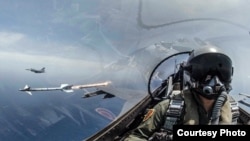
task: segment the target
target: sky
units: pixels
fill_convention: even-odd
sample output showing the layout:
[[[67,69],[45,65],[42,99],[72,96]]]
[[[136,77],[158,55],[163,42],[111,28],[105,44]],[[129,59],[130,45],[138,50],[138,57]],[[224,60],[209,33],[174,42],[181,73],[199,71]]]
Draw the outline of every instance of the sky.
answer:
[[[249,38],[250,24],[249,16],[250,2],[246,0],[207,0],[203,1],[197,0],[184,1],[178,0],[76,0],[69,1],[65,0],[40,0],[36,1],[26,0],[21,2],[17,0],[6,1],[0,0],[0,77],[1,81],[0,88],[0,97],[2,101],[0,109],[4,114],[0,115],[0,122],[6,125],[6,131],[16,131],[22,138],[27,134],[19,132],[23,127],[33,137],[35,133],[42,135],[41,131],[45,131],[37,124],[36,128],[21,126],[26,122],[23,117],[34,114],[36,109],[45,108],[49,116],[41,113],[40,118],[34,116],[30,117],[36,121],[40,121],[42,126],[64,119],[82,125],[80,129],[86,128],[84,123],[95,116],[100,109],[106,108],[112,116],[118,115],[125,101],[119,98],[104,100],[102,96],[89,100],[82,100],[83,91],[78,91],[71,95],[60,93],[39,94],[29,97],[18,90],[28,84],[34,87],[58,87],[61,83],[78,84],[93,83],[100,73],[104,73],[102,80],[110,78],[120,81],[115,84],[121,85],[123,81],[136,83],[133,77],[137,76],[140,82],[143,77],[135,75],[139,73],[144,74],[151,72],[152,60],[160,60],[164,54],[169,55],[161,48],[167,48],[183,46],[193,48],[198,44],[192,44],[188,41],[212,43],[224,49],[232,57],[234,68],[232,93],[238,100],[242,98],[237,96],[239,92],[250,93],[248,88],[250,83],[250,67],[247,62],[250,58]],[[83,135],[85,136],[95,132],[110,122],[107,118],[101,116],[95,119],[100,121],[93,130]],[[33,68],[39,69],[46,66],[46,74],[35,74],[24,69]],[[16,113],[17,120],[12,123],[6,119],[11,117],[11,112]],[[87,108],[79,108],[84,106],[94,104]],[[11,134],[6,133],[4,137],[8,138]],[[133,70],[134,66],[138,66],[138,70]],[[120,62],[118,66],[114,66],[116,62]],[[27,105],[34,105],[30,109]],[[50,106],[51,102],[57,105]],[[76,118],[82,122],[77,122]]]

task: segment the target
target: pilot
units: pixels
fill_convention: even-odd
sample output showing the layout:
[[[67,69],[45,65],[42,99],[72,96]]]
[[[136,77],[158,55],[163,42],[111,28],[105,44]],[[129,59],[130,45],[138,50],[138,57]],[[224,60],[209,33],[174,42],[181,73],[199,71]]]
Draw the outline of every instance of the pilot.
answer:
[[[205,46],[192,51],[184,66],[184,77],[185,87],[176,94],[170,98],[168,98],[156,104],[153,108],[148,110],[139,126],[129,133],[129,134],[125,139],[125,141],[141,141],[152,140],[156,141],[165,140],[172,140],[172,134],[173,125],[177,124],[186,125],[206,125],[229,124],[234,124],[235,119],[233,113],[231,106],[232,97],[228,94],[231,89],[231,85],[230,84],[232,80],[233,72],[232,62],[229,56],[224,53],[220,48],[210,45]],[[180,107],[175,114],[176,109],[171,111],[171,107]],[[181,114],[177,114],[179,110]]]

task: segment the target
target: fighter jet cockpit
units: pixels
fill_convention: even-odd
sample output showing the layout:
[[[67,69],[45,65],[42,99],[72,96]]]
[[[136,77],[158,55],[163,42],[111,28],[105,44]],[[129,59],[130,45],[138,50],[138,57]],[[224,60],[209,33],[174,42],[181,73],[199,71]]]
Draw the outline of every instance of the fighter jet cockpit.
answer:
[[[250,80],[250,68],[248,64],[250,57],[250,22],[248,14],[250,7],[248,0],[216,0],[204,1],[192,0],[180,2],[175,0],[156,0],[152,1],[138,0],[75,0],[71,1],[63,0],[21,1],[16,0],[8,1],[2,1],[0,7],[0,77],[1,81],[0,88],[0,121],[1,125],[0,140],[7,140],[32,141],[36,140],[57,141],[102,141],[119,140],[139,123],[146,109],[162,99],[161,91],[167,88],[162,86],[170,76],[177,72],[183,62],[187,61],[191,51],[205,45],[215,45],[225,51],[232,59],[233,68],[232,89],[230,93],[239,106],[240,118],[240,124],[250,125],[250,92],[249,88]]]

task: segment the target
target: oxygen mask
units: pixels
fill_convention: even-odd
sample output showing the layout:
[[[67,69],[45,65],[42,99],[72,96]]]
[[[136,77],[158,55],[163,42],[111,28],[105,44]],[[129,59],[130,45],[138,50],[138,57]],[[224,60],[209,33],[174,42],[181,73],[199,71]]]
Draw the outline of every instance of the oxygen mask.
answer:
[[[200,84],[199,85],[196,91],[201,95],[206,98],[209,99],[214,99],[218,98],[218,97],[221,93],[222,91],[226,91],[226,90],[223,83],[220,80],[218,76],[215,76],[207,75],[206,79]]]

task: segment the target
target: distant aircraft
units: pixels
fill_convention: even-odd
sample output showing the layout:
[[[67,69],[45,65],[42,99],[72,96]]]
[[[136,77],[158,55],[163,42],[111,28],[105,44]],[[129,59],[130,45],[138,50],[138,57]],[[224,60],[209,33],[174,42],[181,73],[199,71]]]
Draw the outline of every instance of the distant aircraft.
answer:
[[[45,67],[44,67],[39,70],[31,68],[29,69],[25,69],[28,70],[35,73],[45,73]]]
[[[51,91],[60,90],[68,93],[72,92],[77,89],[81,89],[100,86],[105,86],[109,84],[111,82],[106,81],[108,82],[97,83],[93,84],[77,85],[61,84],[60,87],[56,87],[44,88],[31,88],[30,86],[26,85],[25,86],[23,89],[19,89],[19,91],[23,91],[29,94],[30,95],[32,95],[31,91]]]

